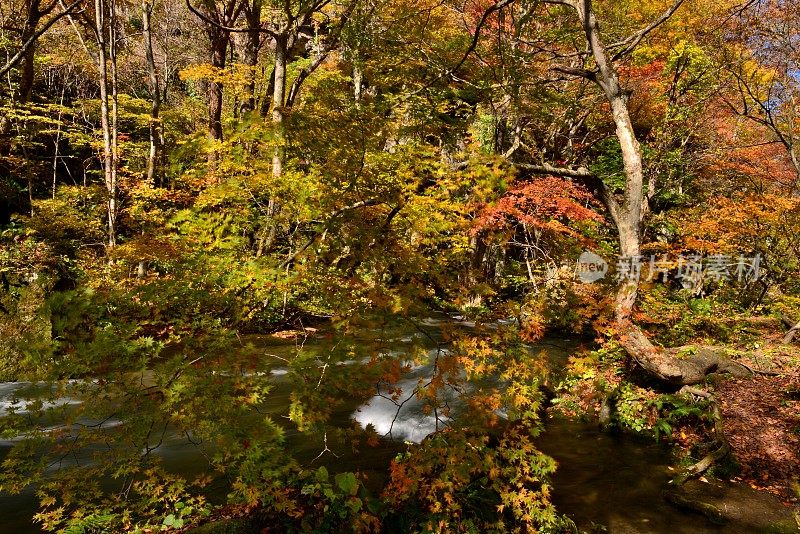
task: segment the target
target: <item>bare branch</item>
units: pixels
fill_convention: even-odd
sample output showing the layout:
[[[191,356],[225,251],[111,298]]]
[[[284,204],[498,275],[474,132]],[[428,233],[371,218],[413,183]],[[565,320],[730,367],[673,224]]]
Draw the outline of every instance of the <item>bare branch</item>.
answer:
[[[452,67],[432,80],[413,92],[408,96],[414,96],[429,88],[442,79],[452,77],[467,60],[471,54],[475,51],[479,42],[482,29],[492,14],[500,10],[514,2],[516,0],[498,0],[495,4],[487,8],[483,13],[476,26],[475,33],[469,46],[459,61]]]
[[[288,108],[292,107],[302,85],[305,81],[325,60],[333,49],[338,45],[342,31],[349,20],[359,0],[351,0],[341,17],[338,25],[328,36],[326,44],[309,66],[302,69],[298,74],[291,86],[284,106]]]
[[[254,31],[267,34],[274,38],[278,36],[277,32],[272,29],[265,27],[252,28],[248,27],[244,28],[224,25],[212,19],[197,9],[191,4],[191,0],[186,0],[187,8],[196,16],[206,23],[226,31],[236,33],[248,33]]]
[[[624,40],[610,45],[609,49],[625,47],[613,55],[611,61],[615,61],[631,53],[648,34],[668,20],[682,4],[685,0],[675,0],[673,4],[657,19],[647,26]]]
[[[60,19],[70,14],[81,2],[81,0],[77,0],[77,1],[67,6],[64,11],[54,16],[47,22],[28,39],[17,52],[14,56],[12,56],[0,70],[0,76],[4,75],[10,70],[23,58],[26,53],[47,30]]]
[[[513,163],[514,166],[522,170],[524,170],[534,174],[545,174],[549,175],[573,178],[591,178],[596,176],[593,173],[584,167],[580,167],[576,169],[561,167],[556,167],[546,163],[538,165],[534,164],[520,163]]]

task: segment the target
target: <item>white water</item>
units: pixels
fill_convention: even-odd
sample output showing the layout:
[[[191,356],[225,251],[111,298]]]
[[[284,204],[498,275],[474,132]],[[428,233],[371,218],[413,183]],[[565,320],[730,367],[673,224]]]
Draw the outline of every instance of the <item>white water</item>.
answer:
[[[435,414],[424,410],[425,403],[414,393],[419,384],[419,379],[405,379],[400,381],[395,386],[402,388],[402,393],[398,399],[394,400],[386,396],[376,395],[367,403],[361,407],[354,413],[353,418],[365,428],[370,424],[379,435],[384,435],[390,438],[418,443],[427,436],[449,423],[451,419],[440,414],[438,418]]]
[[[0,417],[11,413],[22,414],[29,414],[33,408],[34,401],[27,401],[18,396],[18,392],[40,385],[29,382],[7,382],[5,383],[0,383]],[[80,404],[80,400],[69,397],[58,397],[60,398],[46,399],[41,400],[41,409],[46,410],[58,407]]]
[[[446,405],[450,410],[456,409],[463,404],[454,391],[446,386],[443,391],[438,392],[437,407],[432,406],[416,392],[423,392],[433,373],[433,362],[437,354],[444,355],[447,349],[431,349],[429,353],[429,363],[421,364],[406,362],[410,370],[406,377],[391,385],[392,389],[400,388],[401,394],[394,396],[390,395],[387,387],[383,388],[366,403],[357,409],[351,417],[365,428],[371,425],[378,434],[392,439],[419,443],[427,436],[447,426],[453,419],[443,412]]]

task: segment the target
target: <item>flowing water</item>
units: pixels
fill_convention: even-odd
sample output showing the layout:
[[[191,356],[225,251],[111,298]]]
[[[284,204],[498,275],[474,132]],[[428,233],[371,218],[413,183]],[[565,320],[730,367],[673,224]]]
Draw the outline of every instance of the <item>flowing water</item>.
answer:
[[[559,468],[554,477],[554,501],[559,511],[568,514],[584,529],[596,524],[605,525],[612,533],[656,533],[753,532],[748,525],[729,524],[723,527],[713,525],[700,516],[676,510],[663,500],[662,492],[669,477],[669,450],[652,442],[600,432],[595,425],[555,419],[546,421],[546,430],[538,441],[540,449],[557,460]],[[358,470],[368,475],[369,485],[378,489],[386,479],[386,469],[392,457],[405,448],[404,441],[418,442],[449,420],[424,413],[416,397],[404,393],[402,407],[379,394],[360,407],[354,402],[333,413],[331,425],[345,429],[356,421],[363,426],[372,425],[378,433],[387,437],[376,447],[363,447],[356,453],[342,443],[328,443],[330,451],[320,455],[325,448],[325,436],[308,436],[286,424],[287,447],[300,462],[310,466],[325,465],[333,472]],[[254,337],[253,341],[272,363],[267,369],[274,388],[260,410],[268,412],[278,421],[287,413],[292,386],[288,369],[275,364],[296,357],[298,350],[296,342]],[[383,333],[382,350],[401,352],[419,342],[434,356],[438,350],[446,350],[441,341],[440,328],[444,323],[462,328],[472,328],[472,323],[441,319],[427,319],[413,328],[399,327]],[[170,470],[188,475],[201,473],[207,464],[201,452],[182,435],[174,432],[166,435],[162,444],[156,451]],[[19,495],[0,494],[0,533],[11,532],[21,534],[40,531],[30,523],[37,504],[31,489]],[[543,354],[554,368],[561,367],[570,353],[580,345],[578,340],[548,338],[531,348],[532,354]],[[11,406],[24,410],[24,405],[13,399],[14,393],[30,384],[0,383],[0,410],[5,411]],[[323,338],[309,338],[299,350],[316,356],[319,363],[331,349],[333,341]],[[412,391],[418,380],[431,374],[431,365],[417,365],[397,384],[406,392]],[[15,439],[0,441],[0,458],[4,457]],[[77,400],[64,398],[52,402],[67,406]],[[356,361],[339,361],[339,364],[352,364]]]

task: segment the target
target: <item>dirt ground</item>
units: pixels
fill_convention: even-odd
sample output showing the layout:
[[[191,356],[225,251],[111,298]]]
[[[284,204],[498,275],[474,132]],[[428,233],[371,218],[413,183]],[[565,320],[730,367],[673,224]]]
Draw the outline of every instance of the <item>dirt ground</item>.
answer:
[[[754,487],[778,495],[785,503],[798,504],[798,497],[795,488],[800,480],[800,370],[792,356],[780,355],[771,359],[769,366],[776,375],[757,375],[751,378],[726,380],[718,385],[716,393],[721,405],[724,428],[736,459],[741,466],[740,480]],[[753,361],[754,368],[764,368],[763,362]]]

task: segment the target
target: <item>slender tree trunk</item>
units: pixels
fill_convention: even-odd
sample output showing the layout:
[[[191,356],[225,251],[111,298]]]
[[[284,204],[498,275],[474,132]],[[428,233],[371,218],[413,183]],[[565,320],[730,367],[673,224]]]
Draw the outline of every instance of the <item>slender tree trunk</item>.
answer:
[[[160,118],[161,96],[161,89],[155,64],[151,25],[153,5],[149,0],[142,0],[141,8],[142,12],[142,27],[148,78],[149,90],[151,94],[151,109],[149,125],[149,147],[146,176],[147,183],[154,187],[163,186],[160,166],[163,135]],[[143,279],[146,274],[146,264],[145,260],[140,260],[137,269],[137,279]]]
[[[116,226],[116,183],[115,179],[112,143],[111,121],[109,113],[108,76],[108,50],[106,28],[106,6],[103,0],[94,0],[96,31],[98,48],[97,63],[100,80],[101,122],[103,137],[103,165],[104,177],[107,190],[107,222],[108,246],[112,248],[115,244]]]
[[[118,55],[117,12],[116,0],[110,0],[109,35],[109,58],[111,77],[111,113],[112,185],[109,196],[110,200],[109,212],[113,214],[114,222],[114,231],[111,235],[111,242],[112,246],[116,244],[116,230],[118,190],[119,148],[118,78],[117,59]]]
[[[54,144],[54,152],[52,168],[53,173],[52,188],[52,199],[54,200],[56,196],[57,176],[58,162],[62,129],[62,113],[66,86],[62,86],[57,124],[57,129],[56,138]]]
[[[273,177],[279,180],[282,176],[285,151],[284,146],[285,141],[284,134],[284,106],[286,98],[286,72],[288,49],[287,51],[288,38],[284,35],[280,35],[275,41],[275,57],[272,78],[273,87],[272,100],[272,121],[275,144],[272,161],[272,169]],[[271,249],[277,234],[277,226],[275,218],[279,211],[280,207],[276,199],[272,195],[268,201],[267,210],[268,222],[262,231],[266,235],[260,240],[257,254],[258,256]]]
[[[363,75],[362,71],[358,62],[354,60],[353,65],[352,75],[354,88],[354,100],[357,104],[361,102],[362,97],[363,87]]]
[[[147,182],[154,186],[162,185],[159,168],[162,136],[160,117],[161,98],[160,85],[154,59],[154,53],[151,29],[151,23],[153,4],[148,0],[143,0],[141,5],[143,36],[151,99],[151,109],[149,127],[149,148],[147,164]]]
[[[245,16],[249,30],[246,35],[243,50],[244,62],[249,70],[247,74],[247,83],[245,87],[245,96],[240,106],[240,113],[242,116],[255,110],[256,102],[255,94],[256,78],[256,74],[261,43],[261,34],[259,30],[261,21],[261,13],[262,9],[261,0],[254,0],[245,8]]]
[[[275,142],[275,149],[273,154],[272,165],[273,177],[280,178],[282,174],[284,155],[284,108],[286,92],[286,76],[287,56],[288,52],[287,47],[287,38],[283,35],[279,35],[275,40],[274,83],[272,102],[272,122],[274,130]]]

